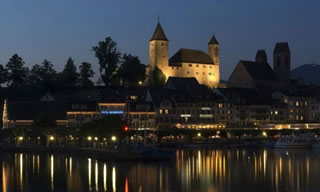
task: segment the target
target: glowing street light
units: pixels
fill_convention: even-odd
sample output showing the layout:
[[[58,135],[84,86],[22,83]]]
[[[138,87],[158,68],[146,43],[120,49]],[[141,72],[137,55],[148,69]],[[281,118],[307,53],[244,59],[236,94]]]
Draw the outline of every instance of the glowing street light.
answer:
[[[141,85],[142,85],[142,81],[139,81],[138,84]]]
[[[52,141],[55,139],[54,136],[50,136],[49,139]]]
[[[98,141],[98,137],[95,137],[94,140],[97,141]]]
[[[21,135],[18,139],[20,141],[22,141],[24,139]]]
[[[197,136],[200,137],[201,137],[201,133],[198,133]]]
[[[112,141],[116,141],[117,140],[116,136],[112,136],[111,139]]]
[[[88,141],[91,141],[93,139],[91,138],[93,137],[89,136],[87,137]]]
[[[265,132],[262,132],[262,135],[265,137],[267,137],[267,132],[263,131]]]

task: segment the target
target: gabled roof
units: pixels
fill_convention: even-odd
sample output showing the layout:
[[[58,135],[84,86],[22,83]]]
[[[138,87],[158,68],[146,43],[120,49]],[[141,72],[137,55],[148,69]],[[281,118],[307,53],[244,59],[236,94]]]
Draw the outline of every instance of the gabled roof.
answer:
[[[228,88],[218,88],[219,91],[230,101],[232,101],[236,103],[249,104],[253,104],[262,103],[262,100],[256,90],[252,88],[244,88],[230,87]]]
[[[161,23],[158,23],[156,28],[150,41],[155,40],[159,40],[168,41],[168,40],[160,24]]]
[[[288,42],[279,42],[281,43],[277,43],[274,50],[274,53],[278,53],[289,52],[290,54],[290,51],[289,47]]]
[[[48,115],[51,119],[56,120],[64,120],[66,119],[66,115],[67,107],[66,103],[58,102],[53,102],[31,101],[12,101],[8,100],[7,107],[9,120],[33,120],[38,117],[41,113],[44,113]]]
[[[182,48],[174,55],[170,58],[169,63],[170,66],[181,66],[181,63],[185,62],[190,63],[211,64],[213,65],[214,63],[210,56],[206,53],[200,50],[198,50],[186,49]]]
[[[212,37],[208,44],[208,45],[215,44],[219,45],[219,43],[214,35],[212,35]]]
[[[250,75],[253,80],[265,80],[274,81],[278,81],[278,79],[274,72],[268,63],[260,63],[249,61],[245,61],[241,60],[240,63],[245,67],[247,71]]]
[[[165,88],[179,90],[187,90],[191,88],[199,88],[200,86],[200,85],[196,79],[197,78],[192,77],[188,78],[178,77],[169,77],[165,85]]]

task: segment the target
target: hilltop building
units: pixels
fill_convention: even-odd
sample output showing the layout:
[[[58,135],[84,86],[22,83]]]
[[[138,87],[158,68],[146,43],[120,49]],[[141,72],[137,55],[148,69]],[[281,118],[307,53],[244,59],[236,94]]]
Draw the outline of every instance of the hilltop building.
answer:
[[[168,51],[169,49],[169,42],[160,23],[159,22],[149,43],[149,65],[147,71],[149,77],[155,68],[156,67],[160,69],[163,72],[167,79],[170,77],[192,77],[196,78],[199,83],[207,86],[213,88],[218,86],[220,81],[219,60],[219,44],[214,34],[208,44],[208,54],[200,50],[187,49],[183,48],[179,50],[169,59]]]

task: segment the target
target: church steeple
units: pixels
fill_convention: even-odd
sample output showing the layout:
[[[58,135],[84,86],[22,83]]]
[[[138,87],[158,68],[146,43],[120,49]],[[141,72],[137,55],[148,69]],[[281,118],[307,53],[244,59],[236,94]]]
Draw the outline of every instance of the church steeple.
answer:
[[[166,36],[160,23],[159,21],[158,23],[152,37],[150,41],[157,40],[168,41],[167,37]]]

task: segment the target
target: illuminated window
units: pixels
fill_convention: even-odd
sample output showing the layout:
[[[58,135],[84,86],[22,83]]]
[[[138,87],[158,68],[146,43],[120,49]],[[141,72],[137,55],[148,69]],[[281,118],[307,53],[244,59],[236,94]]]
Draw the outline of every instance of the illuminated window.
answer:
[[[308,104],[307,100],[306,102],[305,100],[305,106],[309,105]]]
[[[218,106],[218,108],[223,108],[223,104],[219,103]]]
[[[163,114],[163,110],[161,108],[159,111],[159,114]]]
[[[294,111],[294,109],[292,108],[290,108],[290,112],[293,113]]]
[[[304,118],[302,115],[300,118],[301,121],[305,119]]]
[[[297,100],[296,105],[297,106],[299,106],[299,102]]]
[[[278,115],[278,111],[275,111],[274,114],[277,115]]]
[[[168,114],[169,113],[167,108],[165,111],[165,114]]]

